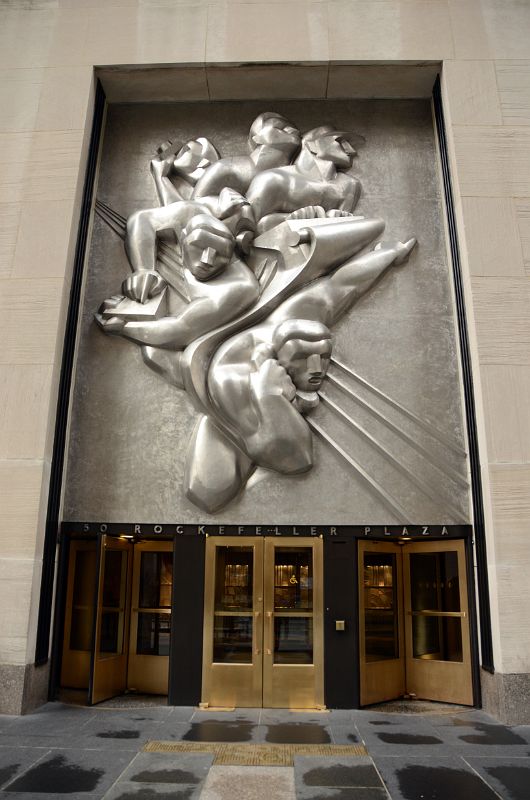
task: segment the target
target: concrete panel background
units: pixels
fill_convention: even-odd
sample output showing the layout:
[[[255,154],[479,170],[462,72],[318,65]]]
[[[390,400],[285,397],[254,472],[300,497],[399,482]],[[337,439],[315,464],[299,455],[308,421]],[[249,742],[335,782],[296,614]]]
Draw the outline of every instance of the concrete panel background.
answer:
[[[102,333],[93,322],[93,313],[103,299],[117,292],[129,269],[121,239],[96,217],[90,251],[75,387],[63,518],[71,520],[160,522],[303,523],[338,524],[391,523],[456,523],[469,521],[465,458],[457,456],[393,408],[362,389],[361,395],[437,460],[447,461],[447,471],[440,470],[386,427],[383,421],[328,384],[325,390],[414,476],[405,477],[387,457],[321,406],[313,416],[408,513],[405,519],[389,508],[328,445],[314,439],[314,467],[308,474],[289,478],[259,469],[242,496],[213,517],[197,509],[185,497],[181,487],[187,443],[198,415],[184,393],[166,384],[143,364],[137,345]],[[429,101],[327,101],[280,101],[113,106],[108,111],[97,197],[125,216],[138,209],[158,205],[148,165],[157,144],[168,137],[177,143],[202,134],[212,139],[222,154],[245,153],[249,125],[258,112],[271,108],[281,111],[304,131],[330,121],[340,129],[353,130],[367,139],[351,169],[363,182],[363,193],[357,212],[387,220],[383,241],[417,236],[419,243],[407,265],[392,269],[336,326],[334,356],[420,417],[431,420],[464,450],[454,325]],[[414,475],[431,486],[431,498],[417,488]],[[346,379],[352,389],[360,389],[353,380]],[[460,483],[449,476],[450,471],[461,478]]]

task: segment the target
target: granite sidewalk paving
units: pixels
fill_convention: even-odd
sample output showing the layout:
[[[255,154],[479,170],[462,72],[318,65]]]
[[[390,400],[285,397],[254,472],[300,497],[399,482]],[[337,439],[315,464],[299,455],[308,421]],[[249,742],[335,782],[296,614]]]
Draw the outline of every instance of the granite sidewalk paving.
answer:
[[[74,706],[50,702],[35,713],[22,717],[0,716],[0,799],[35,800],[64,797],[73,800],[138,800],[309,800],[494,800],[530,800],[530,726],[506,727],[479,710],[430,706],[428,713],[388,713],[383,709],[294,712],[270,709],[237,709],[231,712],[162,706],[146,706],[119,708]],[[197,743],[230,742],[240,745],[364,745],[364,755],[295,755],[292,766],[242,766],[214,763],[215,753],[196,751]],[[146,752],[148,742],[193,743],[194,752]]]

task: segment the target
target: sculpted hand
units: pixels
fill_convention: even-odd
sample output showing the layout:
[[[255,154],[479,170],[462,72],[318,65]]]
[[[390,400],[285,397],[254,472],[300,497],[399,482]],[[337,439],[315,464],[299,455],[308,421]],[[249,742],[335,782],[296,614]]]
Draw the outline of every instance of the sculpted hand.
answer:
[[[323,218],[327,215],[323,207],[318,205],[311,205],[296,210],[290,213],[287,217],[287,219],[308,219]]]
[[[328,218],[352,217],[355,215],[350,212],[344,210],[338,209],[332,209],[327,211],[325,216]]]
[[[250,375],[251,388],[254,395],[258,399],[266,396],[277,395],[283,395],[290,403],[296,397],[296,389],[291,379],[286,371],[275,359],[269,358],[262,363],[258,370]]]
[[[108,334],[118,334],[122,333],[126,322],[121,318],[116,317],[104,318],[101,313],[96,313],[94,316],[95,321],[104,332]]]
[[[156,158],[151,161],[150,164],[151,173],[155,176],[162,177],[167,177],[170,173],[172,169],[174,160],[174,154],[170,157],[165,159]]]
[[[144,270],[133,273],[122,283],[122,290],[124,294],[131,299],[144,304],[148,299],[157,295],[165,288],[166,284],[165,280],[160,276],[158,272],[150,270]]]

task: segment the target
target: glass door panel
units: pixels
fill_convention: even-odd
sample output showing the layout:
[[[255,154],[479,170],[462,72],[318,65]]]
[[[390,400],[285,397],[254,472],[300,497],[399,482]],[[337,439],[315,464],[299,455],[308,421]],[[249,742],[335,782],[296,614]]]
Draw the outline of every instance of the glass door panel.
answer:
[[[265,620],[264,633],[264,672],[263,705],[270,707],[312,708],[323,706],[322,575],[322,540],[302,538],[294,540],[265,540],[264,585]]]
[[[397,586],[397,553],[366,553],[364,555],[363,581],[364,607],[365,655],[366,661],[379,661],[400,658]]]
[[[64,633],[61,676],[61,687],[89,690],[90,667],[94,632],[94,614],[96,587],[97,540],[85,541],[71,540],[70,544]]]
[[[119,655],[123,654],[125,621],[124,617],[127,587],[127,564],[129,552],[115,549],[111,546],[106,546],[102,564],[103,576],[102,605],[100,614],[99,637],[99,655],[106,654]]]
[[[213,660],[218,663],[251,664],[253,656],[252,650],[253,638],[253,590],[254,556],[253,547],[240,547],[216,546],[214,627],[213,632]]]
[[[313,664],[313,563],[312,548],[274,547],[274,639],[273,660],[274,664]]]
[[[412,625],[412,649],[414,658],[433,659],[447,661],[463,661],[458,555],[456,551],[449,552],[411,553],[409,557]]]
[[[95,646],[92,663],[89,700],[92,704],[114,696],[124,691],[127,685],[128,630],[129,610],[130,568],[133,545],[125,540],[104,535],[99,540],[99,573],[96,612]]]
[[[206,544],[205,587],[205,617],[203,647],[203,704],[227,707],[238,706],[247,707],[260,706],[262,694],[262,672],[261,668],[263,617],[263,540],[258,539],[252,540],[235,537],[209,537]]]
[[[420,697],[449,702],[472,705],[473,701],[471,675],[471,662],[464,541],[460,541],[408,543],[403,553],[404,563],[404,585],[406,620],[406,643],[407,647],[406,666],[408,691]]]
[[[173,568],[173,542],[148,541],[135,544],[132,590],[131,632],[129,657],[128,688],[143,693],[166,695],[168,691],[168,683],[171,619],[171,603]]]
[[[361,706],[400,697],[405,691],[405,679],[402,610],[402,576],[400,547],[394,543],[384,542],[359,542],[360,661],[361,689]]]

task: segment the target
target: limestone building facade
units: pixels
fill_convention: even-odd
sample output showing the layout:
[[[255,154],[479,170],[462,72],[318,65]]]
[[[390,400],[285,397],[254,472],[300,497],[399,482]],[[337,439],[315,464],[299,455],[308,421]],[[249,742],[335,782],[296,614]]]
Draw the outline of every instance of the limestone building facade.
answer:
[[[79,232],[89,219],[83,216],[87,167],[95,157],[91,143],[96,102],[103,90],[107,104],[166,102],[330,100],[429,99],[437,85],[445,123],[444,147],[450,175],[460,264],[469,353],[460,357],[472,373],[477,452],[483,528],[472,535],[482,551],[475,566],[477,676],[481,692],[474,695],[485,709],[506,722],[530,722],[530,628],[527,624],[530,508],[530,156],[530,4],[524,0],[294,0],[278,2],[191,0],[0,0],[0,159],[0,270],[2,339],[0,413],[0,712],[23,713],[48,699],[54,664],[51,631],[59,586],[53,556],[65,487],[57,481],[57,439],[69,439],[56,423],[64,377],[65,351],[76,343],[66,335],[75,262],[79,260]],[[444,228],[449,253],[455,237],[450,221]]]

